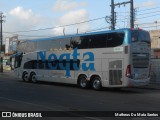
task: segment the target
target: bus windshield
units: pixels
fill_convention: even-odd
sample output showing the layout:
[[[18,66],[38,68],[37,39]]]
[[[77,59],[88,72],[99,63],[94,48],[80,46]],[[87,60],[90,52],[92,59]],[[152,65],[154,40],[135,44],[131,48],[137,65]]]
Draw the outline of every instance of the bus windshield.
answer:
[[[23,54],[21,53],[22,54],[17,54],[11,57],[12,65],[13,70],[15,68],[19,68],[21,65],[22,58]]]
[[[148,32],[141,30],[132,30],[131,33],[132,42],[145,42],[149,44],[150,44],[150,36]]]

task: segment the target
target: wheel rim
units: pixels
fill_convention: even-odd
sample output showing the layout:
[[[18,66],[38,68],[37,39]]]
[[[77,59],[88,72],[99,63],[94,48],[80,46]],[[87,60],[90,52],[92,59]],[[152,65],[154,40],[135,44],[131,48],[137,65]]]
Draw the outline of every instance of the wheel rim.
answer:
[[[96,89],[100,89],[101,85],[101,81],[97,79],[95,79],[93,83],[93,88]]]
[[[25,74],[24,77],[24,81],[28,81],[26,82],[30,81],[28,79],[28,74]]]
[[[36,74],[32,75],[32,81],[35,82],[36,82],[36,75],[34,75]]]
[[[86,78],[82,78],[80,82],[80,86],[83,88],[85,88],[87,86],[87,82]]]

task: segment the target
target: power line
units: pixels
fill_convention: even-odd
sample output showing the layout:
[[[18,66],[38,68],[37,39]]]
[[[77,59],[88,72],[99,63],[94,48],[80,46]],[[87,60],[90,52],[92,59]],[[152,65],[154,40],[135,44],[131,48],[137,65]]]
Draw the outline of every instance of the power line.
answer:
[[[160,12],[160,11],[152,11],[154,12],[150,12],[139,14],[137,15],[143,15],[155,13]]]
[[[139,12],[141,12],[151,10],[160,8],[160,5],[159,7],[149,8],[150,9],[139,10]]]
[[[94,21],[106,18],[104,17],[99,17],[101,18],[91,19],[93,20],[84,21],[76,23],[65,25],[58,26],[54,27],[43,28],[31,30],[22,31],[8,32],[4,32],[7,33],[12,33],[25,32],[30,32],[39,31],[51,29],[58,28],[71,26],[85,23]]]
[[[142,25],[155,24],[156,22],[157,21],[152,21],[154,22],[144,23],[140,23],[137,25]],[[158,22],[156,23],[160,23],[160,22]]]
[[[159,15],[160,15],[160,14],[154,14],[156,15],[145,16],[147,17],[135,18],[138,19],[142,19],[152,17]]]
[[[48,35],[40,36],[36,36],[28,35],[18,34],[18,36],[24,37],[28,37],[39,38],[43,38],[54,37],[54,35]],[[100,27],[102,28],[91,29],[85,32],[86,33],[90,32],[99,31],[105,29],[109,28],[108,29],[111,27]],[[14,34],[6,32],[3,33],[7,34],[11,34],[14,35]]]
[[[147,26],[142,28],[148,28],[159,27],[160,25],[156,25],[154,26]]]

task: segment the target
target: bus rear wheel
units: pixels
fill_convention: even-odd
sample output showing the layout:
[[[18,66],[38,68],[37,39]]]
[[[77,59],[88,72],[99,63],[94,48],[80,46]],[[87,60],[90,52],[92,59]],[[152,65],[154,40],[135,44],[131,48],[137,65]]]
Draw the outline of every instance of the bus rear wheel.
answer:
[[[79,86],[84,89],[85,89],[89,87],[89,80],[88,82],[87,77],[83,75],[84,76],[80,76],[79,81]]]
[[[22,76],[23,81],[25,82],[29,82],[30,81],[28,77],[28,73],[26,72],[24,72]]]
[[[91,85],[93,89],[99,91],[97,90],[101,90],[102,87],[100,78],[98,77],[94,77],[91,83]]]
[[[31,81],[34,83],[38,82],[37,81],[36,74],[34,73],[32,73],[30,77]]]

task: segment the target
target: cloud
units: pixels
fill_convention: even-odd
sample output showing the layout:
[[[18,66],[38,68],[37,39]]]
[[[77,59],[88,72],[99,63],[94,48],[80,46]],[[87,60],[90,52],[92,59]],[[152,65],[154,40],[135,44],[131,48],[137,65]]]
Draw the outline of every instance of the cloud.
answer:
[[[77,23],[83,22],[88,20],[88,14],[86,10],[84,9],[79,9],[81,10],[71,11],[69,12],[60,17],[57,21],[58,21],[57,24],[57,25],[61,26],[66,25]],[[80,32],[84,32],[88,30],[89,29],[89,25],[86,21],[86,23],[78,24],[71,26],[65,27],[65,32],[68,33],[76,33],[78,28],[79,33]],[[62,36],[63,32],[63,28],[55,28],[57,29],[53,29],[53,34],[61,34]]]
[[[63,35],[63,29],[65,28],[61,27],[57,27],[59,28],[55,28],[52,30],[52,34],[56,36]]]
[[[40,15],[35,13],[30,9],[24,9],[23,7],[19,6],[18,6],[14,8],[9,11],[7,15],[7,21],[5,26],[4,26],[5,31],[14,32],[15,31],[23,31],[27,30],[36,29],[40,28],[40,27],[45,25],[46,22],[48,22],[47,19],[46,19]]]
[[[68,13],[63,15],[60,19],[59,22],[64,25],[65,24],[69,24],[73,23],[80,22],[87,20],[87,11],[84,9],[80,9],[82,10],[72,11],[68,12]]]
[[[53,7],[53,10],[56,11],[66,11],[76,9],[87,5],[87,3],[85,2],[76,2],[72,0],[57,0]]]
[[[149,0],[140,4],[135,4],[136,9],[137,8],[144,7],[152,7],[157,5],[157,2],[156,2],[152,0]]]
[[[26,10],[22,7],[19,6],[13,9],[9,12],[10,14],[11,15],[12,15],[20,19],[24,19],[25,20],[30,19],[33,15],[34,17],[34,15],[31,9],[27,10]]]
[[[42,22],[43,19],[41,19],[41,16],[37,14],[33,13],[34,12],[30,9],[24,9],[23,7],[19,6],[17,6],[17,7],[11,10],[10,10],[9,14],[14,17],[16,17],[14,18],[20,20],[18,21],[24,24],[25,23],[27,25],[32,25],[37,24],[41,22]]]
[[[38,36],[50,36],[49,34],[51,30],[34,31],[28,32],[20,32],[14,33],[17,31],[23,31],[36,30],[42,28],[46,28],[50,26],[51,26],[53,20],[52,20],[49,18],[47,18],[44,16],[37,14],[30,9],[26,9],[20,6],[17,6],[6,13],[6,21],[3,25],[4,37],[8,37],[14,35],[14,34],[18,34],[19,35],[19,39],[30,39],[41,38]],[[10,33],[8,35],[8,32],[12,32]],[[34,37],[31,37],[32,36]]]
[[[54,17],[55,14],[51,13],[53,14],[52,17],[48,17],[40,15],[36,13],[31,9],[27,9],[21,6],[18,6],[10,10],[7,14],[7,21],[5,25],[4,26],[4,31],[8,32],[23,31],[34,30],[42,28],[48,28],[56,26],[60,26],[77,23],[85,21],[89,20],[88,19],[88,13],[86,9],[83,9],[77,8],[84,5],[85,4],[81,2],[77,2],[77,3],[71,0],[65,0],[65,3],[64,0],[61,0],[63,2],[64,2],[67,7],[62,8],[68,10],[69,10],[62,14],[61,12],[60,15],[62,16]],[[59,28],[45,30],[41,31],[23,32],[15,33],[21,35],[22,35],[35,36],[40,36],[63,35],[63,27],[59,27]],[[65,27],[65,34],[76,33],[78,27],[79,33],[84,32],[88,30],[89,26],[89,24],[87,23],[82,23],[84,24],[79,24],[71,26]],[[56,6],[58,1],[61,2],[58,0],[57,1],[54,6]],[[67,5],[69,4],[69,1],[71,1],[71,5]],[[58,11],[55,13],[59,13]],[[26,36],[26,37],[24,36],[26,38],[28,37]],[[80,6],[77,5],[79,4]]]

